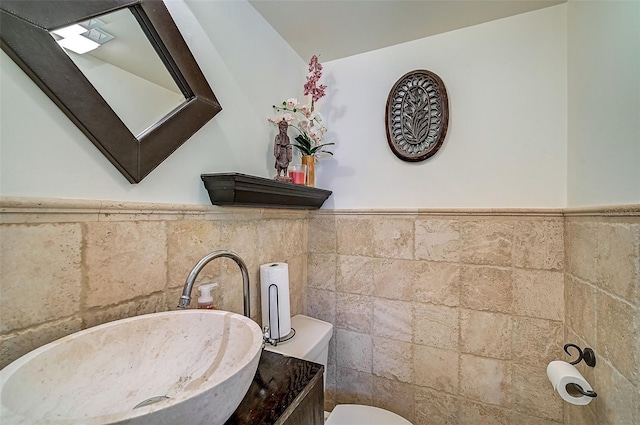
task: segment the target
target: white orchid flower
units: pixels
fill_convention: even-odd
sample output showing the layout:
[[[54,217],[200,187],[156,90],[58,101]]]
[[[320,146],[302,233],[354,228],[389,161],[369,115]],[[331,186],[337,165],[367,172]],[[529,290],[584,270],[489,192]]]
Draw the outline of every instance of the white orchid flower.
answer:
[[[282,120],[285,120],[288,124],[292,122],[295,118],[295,117],[293,114],[287,113],[283,115]]]
[[[288,98],[286,102],[286,106],[289,108],[295,108],[298,103],[298,102],[297,98]]]
[[[319,143],[321,142],[323,138],[323,134],[321,130],[320,129],[315,127],[311,127],[309,131],[310,136],[317,142]]]
[[[279,116],[275,117],[268,117],[268,121],[272,122],[273,123],[278,124],[285,119],[284,116]]]
[[[299,110],[305,117],[309,118],[311,115],[311,109],[310,105],[302,105],[299,109]]]

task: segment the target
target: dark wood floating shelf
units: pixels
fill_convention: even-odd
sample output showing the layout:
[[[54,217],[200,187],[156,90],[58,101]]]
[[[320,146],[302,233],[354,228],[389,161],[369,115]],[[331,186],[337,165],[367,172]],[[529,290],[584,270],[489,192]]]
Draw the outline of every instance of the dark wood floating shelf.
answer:
[[[229,206],[307,209],[319,209],[332,192],[328,190],[282,182],[271,179],[264,178],[237,173],[217,173],[213,174],[202,174],[201,178],[209,194],[212,205]]]

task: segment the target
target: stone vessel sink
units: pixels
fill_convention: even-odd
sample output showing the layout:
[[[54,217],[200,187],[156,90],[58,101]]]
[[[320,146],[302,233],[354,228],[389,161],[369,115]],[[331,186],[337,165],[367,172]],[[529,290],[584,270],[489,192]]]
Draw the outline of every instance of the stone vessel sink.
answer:
[[[263,345],[261,330],[256,323],[241,315],[222,311],[200,310],[182,310],[145,315],[111,322],[75,333],[34,350],[10,364],[0,372],[0,421],[1,425],[22,424],[150,424],[156,425],[199,424],[223,424],[242,401],[255,375]]]

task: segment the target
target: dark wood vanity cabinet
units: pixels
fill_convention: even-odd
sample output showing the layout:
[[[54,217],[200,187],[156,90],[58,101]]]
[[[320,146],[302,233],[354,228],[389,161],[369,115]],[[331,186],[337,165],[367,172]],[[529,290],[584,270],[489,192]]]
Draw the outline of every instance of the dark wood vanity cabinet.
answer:
[[[255,377],[244,399],[225,425],[324,425],[324,398],[323,365],[266,351],[263,351]]]

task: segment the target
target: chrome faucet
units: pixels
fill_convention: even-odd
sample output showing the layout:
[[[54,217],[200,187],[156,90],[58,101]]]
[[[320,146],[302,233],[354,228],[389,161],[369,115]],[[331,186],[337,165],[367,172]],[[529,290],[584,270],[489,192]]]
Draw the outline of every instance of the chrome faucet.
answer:
[[[250,318],[250,290],[248,270],[244,262],[235,252],[227,250],[218,250],[208,254],[200,260],[198,262],[190,272],[187,279],[177,307],[183,309],[188,308],[191,300],[191,294],[196,278],[205,265],[216,258],[223,257],[233,259],[240,268],[242,276],[243,284],[244,310],[244,316]]]

